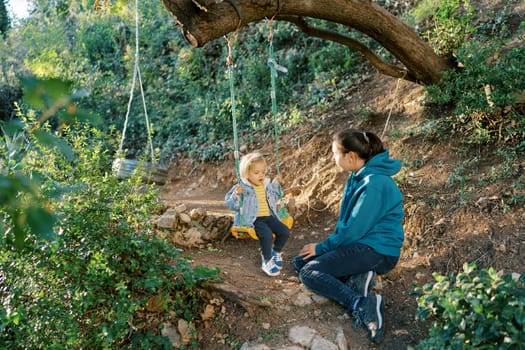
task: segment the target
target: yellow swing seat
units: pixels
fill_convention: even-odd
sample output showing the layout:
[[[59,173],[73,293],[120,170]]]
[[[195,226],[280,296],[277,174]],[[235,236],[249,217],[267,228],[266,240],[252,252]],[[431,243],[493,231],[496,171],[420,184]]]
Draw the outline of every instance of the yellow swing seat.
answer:
[[[292,216],[290,215],[286,209],[287,208],[283,206],[279,211],[278,215],[281,222],[282,222],[290,229],[292,228],[294,220]]]
[[[251,238],[255,240],[260,240],[257,236],[254,228],[245,226],[232,226],[231,231],[232,235],[236,238],[241,239]],[[294,222],[293,217],[289,215],[286,211],[281,210],[279,214],[279,218],[290,230],[292,227]]]
[[[255,229],[251,227],[243,226],[232,226],[231,231],[232,235],[236,238],[238,239],[242,239],[251,238],[255,240],[259,240],[255,232]]]
[[[287,216],[285,217],[281,217],[280,220],[290,229],[292,228],[294,220],[292,216]]]

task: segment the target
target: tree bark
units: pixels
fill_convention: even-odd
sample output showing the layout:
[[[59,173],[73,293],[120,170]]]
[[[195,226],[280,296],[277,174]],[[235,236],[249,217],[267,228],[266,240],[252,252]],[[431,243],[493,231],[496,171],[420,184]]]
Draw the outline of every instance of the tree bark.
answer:
[[[423,85],[430,85],[439,82],[443,71],[453,67],[453,63],[443,57],[438,56],[430,46],[410,27],[383,8],[377,5],[371,0],[299,0],[295,1],[273,0],[163,0],[164,5],[176,20],[185,38],[196,48],[238,29],[252,22],[270,18],[292,22],[305,34],[337,42],[357,50],[366,57],[377,70],[384,74],[414,82]],[[399,62],[399,66],[384,62],[366,46],[344,34],[309,27],[306,18],[316,18],[345,25],[350,30],[356,30],[374,39],[394,56]]]

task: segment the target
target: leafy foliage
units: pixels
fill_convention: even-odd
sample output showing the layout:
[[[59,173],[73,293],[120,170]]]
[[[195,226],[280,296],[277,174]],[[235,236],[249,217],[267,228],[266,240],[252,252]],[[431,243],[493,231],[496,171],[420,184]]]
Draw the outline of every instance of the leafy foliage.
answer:
[[[174,28],[175,24],[161,2],[139,3],[139,24],[140,67],[148,110],[153,129],[153,143],[165,161],[184,155],[204,160],[224,159],[231,149],[232,129],[229,84],[226,65],[227,49],[226,41],[218,40],[199,49],[189,48],[186,42]],[[55,12],[51,4],[37,3],[31,20],[15,28],[8,39],[6,51],[0,51],[0,57],[12,58],[6,54],[15,48],[14,54],[18,55],[14,69],[18,71],[27,68],[40,78],[56,78],[73,82],[74,86],[90,92],[81,100],[85,107],[104,117],[106,126],[122,130],[130,93],[131,80],[133,72],[135,36],[134,10],[132,2],[116,1],[95,11],[83,2],[67,3],[62,1]],[[276,21],[273,25],[273,43],[277,63],[288,68],[288,74],[280,73],[277,80],[277,99],[281,113],[279,123],[287,128],[302,122],[288,112],[288,106],[330,105],[335,102],[338,91],[351,80],[353,70],[362,66],[360,56],[343,46],[306,37],[289,24]],[[274,120],[270,116],[270,72],[267,61],[269,22],[261,22],[242,29],[235,35],[233,47],[239,115],[238,126],[241,132],[258,132],[261,138],[271,138]],[[147,136],[140,91],[134,93],[126,136],[127,157],[138,157],[145,152]],[[331,27],[320,21],[319,26]]]
[[[43,240],[39,225],[32,225],[25,238],[25,245],[16,251],[4,243],[0,251],[0,293],[2,304],[0,315],[0,348],[39,348],[43,346],[54,348],[167,348],[171,345],[167,339],[160,336],[160,325],[148,323],[148,304],[153,299],[163,300],[162,307],[156,309],[159,319],[181,318],[192,321],[202,305],[197,288],[198,283],[217,276],[217,270],[191,267],[188,259],[169,243],[157,238],[152,228],[150,216],[159,209],[157,190],[152,186],[143,184],[137,176],[122,182],[111,174],[111,160],[108,151],[114,138],[91,127],[79,124],[73,129],[65,126],[61,130],[61,137],[72,150],[74,157],[69,159],[55,149],[42,147],[37,142],[26,148],[21,163],[26,174],[39,172],[41,180],[38,184],[42,193],[48,196],[47,208],[57,216],[53,239]],[[49,222],[46,217],[39,218],[37,212],[34,219]],[[25,130],[32,127],[29,119]],[[12,191],[19,189],[11,186]]]
[[[427,38],[434,48],[437,53],[442,54],[453,52],[460,48],[473,31],[472,23],[473,15],[473,8],[469,0],[446,0],[442,1],[427,1],[423,3],[434,5],[429,7],[433,24],[430,29],[426,34]]]
[[[523,62],[525,62],[525,48],[521,47],[513,48],[505,55],[494,61],[489,60],[501,49],[501,44],[490,42],[485,43],[473,42],[464,46],[458,53],[458,60],[463,63],[464,69],[460,71],[446,71],[440,84],[428,87],[428,102],[444,106],[449,105],[453,106],[456,118],[452,125],[457,129],[469,129],[474,131],[468,139],[470,143],[479,144],[501,140],[517,142],[525,136],[525,119],[521,110],[511,107],[515,102],[517,94],[525,90],[525,81],[519,78],[525,74]]]
[[[14,245],[19,248],[23,247],[28,232],[35,232],[38,238],[51,237],[55,218],[47,207],[47,198],[42,189],[45,181],[45,175],[30,164],[32,159],[43,159],[29,155],[37,148],[43,154],[58,152],[67,159],[71,160],[73,156],[71,148],[62,140],[50,131],[49,125],[42,127],[40,126],[53,118],[58,118],[63,122],[70,122],[91,119],[91,114],[77,107],[78,94],[71,94],[70,83],[54,79],[40,80],[30,77],[26,77],[21,80],[25,88],[25,98],[27,103],[43,111],[37,121],[33,112],[25,119],[26,123],[15,120],[5,123],[2,128],[3,137],[0,141],[0,152],[2,156],[0,164],[0,202],[2,206],[0,226],[0,240],[5,244]],[[50,159],[45,159],[44,163]]]
[[[432,319],[429,337],[417,345],[416,349],[521,349],[525,340],[525,276],[521,276],[518,280],[510,274],[500,275],[493,269],[477,269],[473,263],[463,265],[463,271],[456,275],[444,276],[434,273],[435,283],[416,288],[418,307],[417,317],[422,320]]]

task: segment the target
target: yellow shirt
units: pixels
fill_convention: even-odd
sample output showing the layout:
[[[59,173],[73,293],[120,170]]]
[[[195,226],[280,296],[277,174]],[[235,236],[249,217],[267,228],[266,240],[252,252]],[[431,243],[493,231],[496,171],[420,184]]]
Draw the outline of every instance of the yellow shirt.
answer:
[[[270,210],[268,205],[266,195],[265,188],[262,184],[262,186],[253,186],[255,190],[258,201],[259,211],[258,209],[257,217],[268,216],[270,216]]]

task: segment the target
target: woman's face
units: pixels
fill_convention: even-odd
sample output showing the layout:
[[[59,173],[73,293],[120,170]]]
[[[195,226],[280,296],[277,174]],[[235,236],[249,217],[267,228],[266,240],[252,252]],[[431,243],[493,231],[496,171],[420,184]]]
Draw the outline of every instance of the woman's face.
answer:
[[[247,176],[248,181],[252,184],[256,186],[260,186],[264,184],[264,181],[266,173],[266,164],[262,161],[257,161],[252,163],[249,169]]]
[[[351,152],[344,153],[337,143],[333,141],[332,146],[333,159],[336,164],[341,170],[355,172],[359,170],[363,166],[364,162],[357,161],[360,159],[355,152]]]

